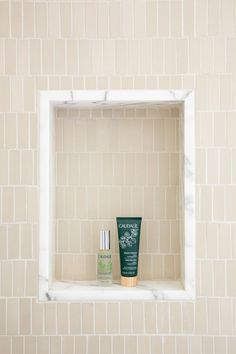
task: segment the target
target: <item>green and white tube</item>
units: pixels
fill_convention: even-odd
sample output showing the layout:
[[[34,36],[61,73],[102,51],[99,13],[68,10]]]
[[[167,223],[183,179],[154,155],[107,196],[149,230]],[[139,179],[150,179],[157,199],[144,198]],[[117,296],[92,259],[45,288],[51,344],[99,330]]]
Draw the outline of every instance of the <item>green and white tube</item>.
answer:
[[[141,225],[142,217],[116,217],[117,223],[119,244],[120,257],[121,275],[121,285],[129,287],[136,286],[137,284],[138,267],[139,251],[140,237]]]

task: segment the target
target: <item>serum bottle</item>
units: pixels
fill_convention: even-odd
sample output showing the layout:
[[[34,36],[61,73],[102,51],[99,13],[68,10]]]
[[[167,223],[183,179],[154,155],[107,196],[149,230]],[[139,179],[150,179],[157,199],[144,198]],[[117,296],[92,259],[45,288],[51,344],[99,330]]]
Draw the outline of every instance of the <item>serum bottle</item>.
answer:
[[[97,258],[97,278],[103,285],[107,285],[112,284],[112,256],[110,246],[110,231],[108,230],[101,230],[100,233],[100,247]]]

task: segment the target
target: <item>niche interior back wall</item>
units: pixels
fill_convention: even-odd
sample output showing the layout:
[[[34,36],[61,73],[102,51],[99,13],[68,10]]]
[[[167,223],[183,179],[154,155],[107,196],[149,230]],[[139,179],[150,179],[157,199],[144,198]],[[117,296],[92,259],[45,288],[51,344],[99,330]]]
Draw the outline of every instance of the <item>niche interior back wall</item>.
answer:
[[[236,139],[236,5],[235,0],[218,0],[146,1],[142,0],[102,1],[36,1],[0,1],[0,242],[0,354],[152,354],[156,353],[171,354],[235,354],[236,348]],[[196,188],[197,204],[196,261],[197,297],[195,302],[157,302],[37,303],[38,248],[38,129],[37,90],[60,89],[182,89],[195,89],[196,97]]]

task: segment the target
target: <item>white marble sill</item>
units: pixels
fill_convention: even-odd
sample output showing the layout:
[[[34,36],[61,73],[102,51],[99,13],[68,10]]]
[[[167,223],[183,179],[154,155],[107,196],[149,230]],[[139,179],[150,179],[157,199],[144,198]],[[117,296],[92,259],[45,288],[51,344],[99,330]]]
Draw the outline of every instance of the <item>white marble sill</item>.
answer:
[[[114,282],[110,285],[104,285],[97,281],[92,281],[76,282],[72,283],[68,282],[54,282],[52,290],[51,288],[46,295],[49,301],[92,301],[96,300],[101,301],[109,301],[116,300],[114,301],[131,300],[189,300],[193,298],[192,295],[187,293],[180,281],[172,281],[140,281],[136,287],[129,288],[121,286],[118,282]]]

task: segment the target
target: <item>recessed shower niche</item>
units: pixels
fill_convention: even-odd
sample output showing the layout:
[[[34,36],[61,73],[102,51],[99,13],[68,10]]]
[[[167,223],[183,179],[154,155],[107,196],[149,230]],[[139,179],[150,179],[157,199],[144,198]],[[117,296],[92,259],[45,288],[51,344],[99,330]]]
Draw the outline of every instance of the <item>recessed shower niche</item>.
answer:
[[[123,91],[40,91],[40,238],[39,273],[39,300],[75,300],[190,299],[195,296],[195,250],[194,245],[195,231],[194,138],[194,97],[191,91],[141,91],[137,90]],[[118,242],[116,223],[116,216],[142,216],[143,220],[141,229],[139,267],[139,285],[134,288],[124,288],[119,285],[120,272]],[[113,284],[107,287],[101,286],[96,280],[96,258],[99,246],[99,230],[104,229],[111,229],[111,243],[113,263]]]

